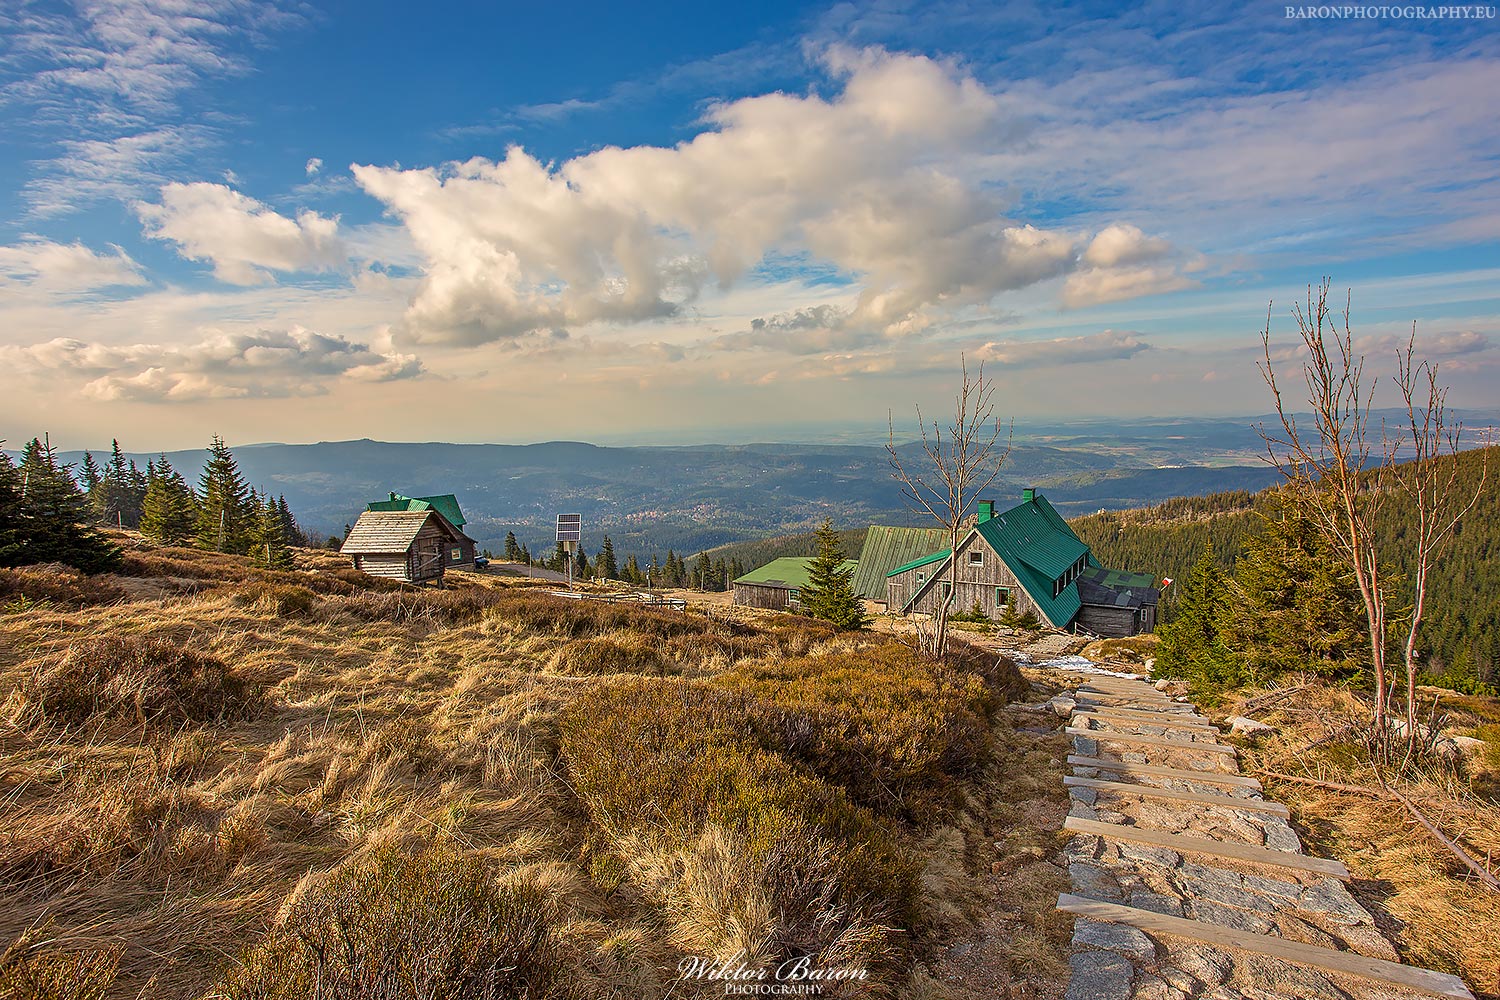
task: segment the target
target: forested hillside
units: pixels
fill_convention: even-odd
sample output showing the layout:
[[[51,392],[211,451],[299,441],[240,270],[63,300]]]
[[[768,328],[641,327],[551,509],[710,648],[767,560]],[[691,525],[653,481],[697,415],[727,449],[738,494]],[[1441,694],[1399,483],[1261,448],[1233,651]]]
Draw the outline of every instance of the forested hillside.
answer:
[[[769,538],[728,544],[708,550],[707,554],[712,560],[722,558],[727,562],[738,561],[749,569],[761,566],[777,558],[811,556],[818,553],[818,541],[816,533],[781,535]],[[853,559],[857,558],[862,547],[867,530],[866,526],[837,531],[836,535],[847,557]]]
[[[1479,485],[1487,462],[1488,478],[1483,496],[1443,550],[1431,574],[1423,638],[1433,673],[1458,678],[1472,677],[1494,683],[1497,678],[1496,662],[1500,657],[1500,492],[1493,487],[1500,479],[1500,447],[1489,447],[1438,460],[1458,463],[1457,494],[1469,497]],[[1142,510],[1097,514],[1075,519],[1070,523],[1103,564],[1183,580],[1206,548],[1225,570],[1233,569],[1249,538],[1263,529],[1268,494],[1238,491],[1177,500]],[[1413,529],[1412,512],[1395,500],[1385,505],[1378,523],[1381,556],[1388,573],[1400,575],[1391,585],[1395,610],[1409,603],[1408,584],[1413,554],[1404,541]]]

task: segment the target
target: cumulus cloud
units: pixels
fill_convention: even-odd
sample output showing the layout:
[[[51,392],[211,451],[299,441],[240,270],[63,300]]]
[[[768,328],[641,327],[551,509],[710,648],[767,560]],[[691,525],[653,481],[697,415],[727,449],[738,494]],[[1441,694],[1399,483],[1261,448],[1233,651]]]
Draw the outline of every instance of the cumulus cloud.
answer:
[[[1151,345],[1140,339],[1140,334],[1132,331],[1106,330],[1096,334],[1039,341],[1007,341],[986,343],[971,355],[984,362],[1013,368],[1076,364],[1126,359],[1151,349]]]
[[[1169,253],[1172,249],[1170,243],[1164,239],[1148,237],[1138,227],[1127,224],[1113,224],[1100,231],[1090,243],[1083,256],[1083,261],[1092,267],[1109,268],[1157,259]]]
[[[80,293],[113,286],[138,286],[146,282],[137,263],[120,247],[112,246],[113,253],[100,254],[80,243],[62,244],[28,234],[19,244],[0,247],[0,291],[18,286],[56,293]]]
[[[305,166],[305,171],[308,178],[317,175],[321,170],[324,162],[321,158],[313,157],[307,160]]]
[[[1181,274],[1172,266],[1165,264],[1131,267],[1093,268],[1076,272],[1070,275],[1064,285],[1061,304],[1069,308],[1078,308],[1110,302],[1196,287],[1197,282]]]
[[[269,398],[323,394],[330,382],[340,379],[383,382],[415,377],[424,371],[418,359],[410,355],[381,353],[364,344],[293,327],[287,330],[263,330],[241,333],[214,333],[195,343],[182,346],[140,344],[117,346],[60,338],[26,347],[0,346],[0,359],[21,373],[46,377],[71,376],[83,382],[82,393],[94,399],[175,402],[205,399]]]
[[[338,233],[338,220],[303,209],[295,219],[286,218],[267,206],[224,185],[198,182],[168,184],[161,188],[161,204],[138,203],[135,208],[148,236],[177,244],[182,257],[212,263],[216,277],[227,282],[246,286],[272,280],[269,271],[313,271],[337,269],[347,260],[347,253]]]
[[[1079,238],[1006,219],[996,195],[952,166],[994,145],[1007,131],[999,100],[972,78],[924,57],[835,48],[825,56],[826,68],[844,84],[836,96],[768,94],[717,105],[707,114],[707,131],[674,147],[605,148],[551,168],[517,147],[500,160],[474,159],[435,170],[354,166],[355,180],[404,223],[425,259],[425,280],[405,317],[401,332],[415,342],[474,344],[513,338],[532,330],[599,321],[644,320],[673,314],[711,278],[726,287],[772,251],[801,250],[858,278],[860,291],[843,326],[898,337],[926,330],[939,314],[1065,273],[1077,264]]]

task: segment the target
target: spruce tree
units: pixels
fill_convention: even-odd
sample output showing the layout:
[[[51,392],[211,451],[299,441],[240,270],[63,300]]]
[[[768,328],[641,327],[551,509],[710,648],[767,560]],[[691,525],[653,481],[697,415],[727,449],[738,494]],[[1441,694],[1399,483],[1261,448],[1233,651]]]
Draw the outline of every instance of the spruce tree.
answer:
[[[602,545],[595,562],[596,572],[605,579],[616,579],[620,577],[620,572],[612,542],[606,534],[603,539]]]
[[[275,501],[267,497],[262,505],[254,527],[254,536],[250,554],[256,561],[274,569],[292,569],[295,561],[285,539],[283,524]]]
[[[508,531],[505,538],[504,543],[503,557],[505,561],[515,562],[520,560],[521,552],[520,546],[513,531]]]
[[[724,591],[729,589],[728,568],[722,556],[715,561],[713,571],[713,589],[716,591]]]
[[[1154,672],[1162,676],[1186,679],[1194,692],[1212,692],[1244,683],[1247,677],[1242,660],[1233,647],[1235,641],[1230,584],[1209,550],[1205,550],[1185,581],[1179,595],[1173,620],[1159,629],[1160,643]]]
[[[103,473],[98,464],[90,452],[86,450],[80,471],[79,481],[85,495],[91,505],[96,504],[103,479]]]
[[[26,538],[26,525],[22,512],[21,477],[7,454],[0,450],[0,566],[13,566],[22,564]]]
[[[131,528],[139,528],[147,485],[147,477],[138,468],[133,458],[129,462],[123,501],[121,509],[123,526]]]
[[[192,541],[197,530],[198,514],[196,498],[183,477],[163,454],[158,461],[151,464],[142,509],[140,529],[147,537],[165,544],[181,545]]]
[[[300,527],[283,494],[277,496],[276,505],[276,514],[285,544],[301,547],[308,547],[308,538],[306,534]]]
[[[624,580],[633,584],[639,584],[642,578],[640,568],[636,556],[632,554],[627,559],[622,575]]]
[[[585,580],[588,574],[589,564],[585,551],[580,544],[573,554],[573,580],[578,581]]]
[[[1248,540],[1235,568],[1234,580],[1244,590],[1245,600],[1234,607],[1235,647],[1243,652],[1249,673],[1259,680],[1287,672],[1308,670],[1327,676],[1349,677],[1368,665],[1370,652],[1362,602],[1351,569],[1331,551],[1323,536],[1311,525],[1298,507],[1279,494],[1271,499],[1262,531]]]
[[[7,547],[11,550],[9,565],[60,562],[89,573],[103,572],[118,567],[121,551],[90,526],[90,508],[68,466],[59,464],[50,443],[33,438],[24,449],[22,463],[13,478],[20,494],[12,529],[19,538],[13,538]]]
[[[710,589],[712,570],[712,564],[706,553],[700,552],[695,562],[691,583],[704,591]]]
[[[248,551],[251,539],[251,521],[254,514],[248,507],[249,492],[232,453],[219,436],[214,434],[209,450],[209,458],[199,479],[198,495],[199,511],[197,537],[199,546],[215,551],[243,554]]]
[[[809,583],[801,590],[802,611],[812,617],[828,621],[841,631],[862,629],[869,624],[863,602],[852,588],[853,569],[840,569],[846,558],[838,533],[832,526],[831,520],[826,520],[816,533],[819,552],[809,565]]]

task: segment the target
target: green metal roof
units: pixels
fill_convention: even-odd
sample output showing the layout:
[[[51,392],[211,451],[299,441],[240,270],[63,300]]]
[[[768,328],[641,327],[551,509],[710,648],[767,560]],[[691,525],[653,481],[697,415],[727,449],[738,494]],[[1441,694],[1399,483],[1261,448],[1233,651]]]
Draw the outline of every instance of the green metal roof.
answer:
[[[894,576],[900,573],[931,563],[942,561],[947,559],[951,551],[949,548],[914,560],[892,570],[887,576]]]
[[[1081,606],[1077,587],[1071,584],[1054,598],[1053,582],[1090,551],[1044,497],[1037,496],[978,525],[978,532],[1012,570],[1045,617],[1054,627],[1065,628],[1077,614]]]
[[[1058,595],[1053,597],[1053,582],[1061,577],[1083,556],[1091,552],[1044,497],[1038,496],[991,517],[974,529],[1008,566],[1049,623],[1064,629],[1078,613],[1081,604],[1076,584],[1071,584]],[[948,551],[942,551],[911,562],[893,572],[902,572],[930,562],[947,561]]]
[[[903,527],[873,525],[868,528],[862,549],[858,557],[858,567],[852,582],[853,589],[867,599],[882,601],[886,599],[886,579],[896,568],[947,546],[950,542],[946,530],[941,528]]]
[[[802,589],[808,585],[811,564],[815,561],[815,557],[780,557],[734,580],[736,584],[747,584],[792,589]],[[856,570],[858,563],[854,560],[846,560],[838,566],[840,572]]]
[[[371,511],[413,511],[436,510],[455,526],[461,529],[466,522],[455,495],[451,494],[412,498],[400,494],[392,493],[389,499],[369,503],[366,508]]]

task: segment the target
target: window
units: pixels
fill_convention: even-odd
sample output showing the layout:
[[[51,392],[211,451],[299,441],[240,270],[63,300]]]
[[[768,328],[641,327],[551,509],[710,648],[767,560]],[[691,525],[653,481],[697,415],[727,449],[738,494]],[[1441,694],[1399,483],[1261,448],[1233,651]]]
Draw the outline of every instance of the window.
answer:
[[[792,588],[789,592],[789,603],[794,603],[792,604],[800,603],[800,590],[796,588]]]
[[[943,599],[946,600],[951,596],[952,590],[952,586],[951,582],[944,581],[941,585],[941,594]]]
[[[916,581],[918,585],[920,585],[925,582],[926,576],[925,571],[917,571]]]
[[[970,550],[968,557],[968,564],[972,567],[982,567],[984,560],[984,552],[980,549]]]
[[[461,547],[455,547],[451,549],[451,555],[450,557],[452,561],[458,561],[462,559],[462,551]]]
[[[998,608],[1004,608],[1009,603],[1010,591],[1008,587],[995,587],[995,606]]]

